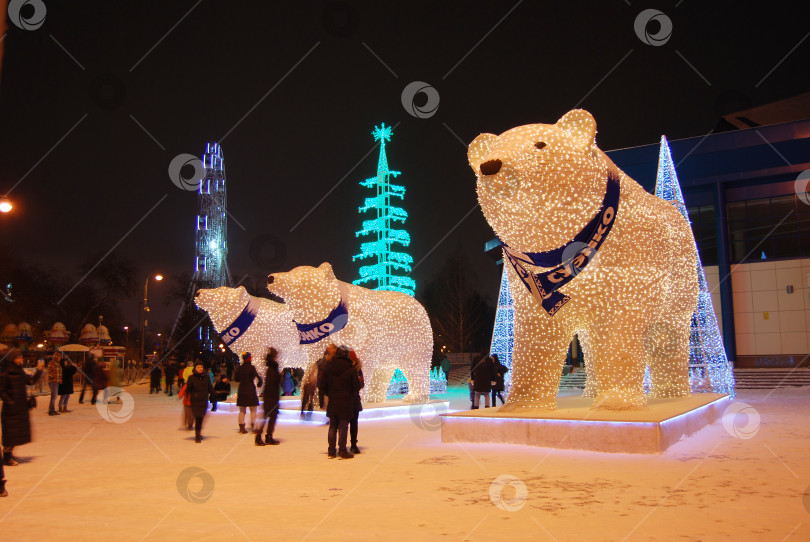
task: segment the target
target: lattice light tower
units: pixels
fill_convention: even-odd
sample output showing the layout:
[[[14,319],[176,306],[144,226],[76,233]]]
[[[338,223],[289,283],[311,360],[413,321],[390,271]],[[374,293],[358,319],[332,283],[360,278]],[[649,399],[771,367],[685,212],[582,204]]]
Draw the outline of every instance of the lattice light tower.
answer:
[[[413,296],[416,288],[415,280],[405,275],[411,271],[412,257],[408,254],[391,248],[396,244],[406,247],[410,245],[410,234],[405,230],[391,227],[397,222],[404,223],[408,213],[402,208],[391,204],[392,198],[404,199],[405,187],[391,183],[391,178],[398,176],[402,172],[389,170],[385,148],[386,141],[390,141],[392,134],[392,128],[382,123],[379,127],[375,127],[372,133],[375,140],[381,142],[376,176],[360,182],[361,186],[375,190],[375,195],[366,198],[363,206],[358,208],[360,214],[372,212],[374,217],[363,221],[362,229],[356,233],[356,237],[369,236],[371,240],[361,243],[361,253],[353,256],[353,261],[370,258],[377,261],[369,265],[360,266],[360,278],[352,282],[357,285],[369,282],[376,283],[375,290],[386,290],[399,291]]]
[[[510,369],[505,375],[505,389],[509,391],[511,384],[512,355],[514,346],[514,311],[513,300],[510,292],[506,267],[502,265],[502,275],[497,306],[490,353],[497,354],[500,363]]]
[[[207,143],[205,152],[202,158],[202,163],[206,176],[201,180],[199,188],[199,212],[197,216],[196,237],[195,283],[196,288],[213,288],[230,285],[232,281],[227,262],[228,247],[227,242],[227,201],[224,157],[220,145],[216,143]],[[213,347],[210,326],[200,326],[200,339],[209,350]]]
[[[699,247],[696,246],[699,293],[698,305],[692,318],[690,344],[690,366],[694,368],[706,368],[713,392],[735,395],[735,384],[733,372],[727,358],[712,302],[712,298],[706,279],[700,256]],[[688,214],[684,201],[666,137],[662,136],[660,145],[658,169],[655,190],[655,195],[673,204],[689,222]]]

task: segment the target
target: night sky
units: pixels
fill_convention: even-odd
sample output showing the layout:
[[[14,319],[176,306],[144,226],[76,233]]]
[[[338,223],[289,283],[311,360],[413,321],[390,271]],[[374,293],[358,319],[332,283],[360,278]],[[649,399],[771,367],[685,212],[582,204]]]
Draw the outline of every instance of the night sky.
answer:
[[[466,161],[466,144],[481,132],[499,133],[520,124],[551,123],[577,105],[594,113],[599,129],[598,142],[603,151],[657,142],[662,133],[672,140],[703,135],[714,129],[721,114],[808,91],[808,18],[802,2],[739,3],[684,0],[677,2],[600,1],[444,2],[279,2],[192,0],[145,2],[44,1],[48,11],[42,27],[23,31],[9,22],[0,91],[0,196],[7,192],[16,205],[14,212],[0,217],[0,245],[28,261],[63,267],[77,277],[76,265],[91,253],[104,253],[113,247],[138,262],[140,285],[148,272],[193,272],[197,194],[175,188],[166,172],[171,160],[180,153],[201,154],[208,140],[222,143],[228,184],[230,266],[235,278],[330,262],[341,280],[357,278],[359,207],[368,191],[357,183],[377,173],[372,128],[382,122],[397,127],[387,148],[390,168],[404,172],[397,180],[408,188],[404,203],[413,244],[408,250],[419,264],[412,275],[420,288],[437,273],[449,252],[461,247],[493,304],[497,294],[498,269],[482,248],[493,235],[476,205],[475,178]],[[431,84],[441,97],[438,111],[428,118],[415,118],[402,107],[401,91],[413,80]],[[658,46],[644,43],[636,34],[633,21],[646,8],[659,9],[672,23],[671,36]],[[159,302],[166,291],[150,285],[150,300],[160,323],[168,324],[176,309]],[[263,262],[250,257],[271,236],[278,256]],[[331,193],[303,222],[299,222],[330,189]],[[652,35],[660,33],[659,21],[645,26]],[[124,308],[134,320],[137,298]]]

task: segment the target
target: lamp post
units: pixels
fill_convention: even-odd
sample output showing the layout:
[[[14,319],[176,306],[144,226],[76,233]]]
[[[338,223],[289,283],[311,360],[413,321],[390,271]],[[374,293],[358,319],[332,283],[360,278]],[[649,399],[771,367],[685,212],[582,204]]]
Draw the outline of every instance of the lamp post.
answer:
[[[125,350],[125,358],[128,356],[128,350],[129,342],[128,338],[129,332],[129,326],[124,326],[123,329],[124,329],[126,333]],[[126,363],[126,359],[125,359],[125,363]]]
[[[143,309],[141,347],[141,364],[145,367],[145,329],[148,324],[147,315],[149,311],[148,302],[148,288],[149,276],[147,276],[145,281],[144,290]],[[160,274],[156,274],[153,278],[157,281],[161,281],[164,277]]]

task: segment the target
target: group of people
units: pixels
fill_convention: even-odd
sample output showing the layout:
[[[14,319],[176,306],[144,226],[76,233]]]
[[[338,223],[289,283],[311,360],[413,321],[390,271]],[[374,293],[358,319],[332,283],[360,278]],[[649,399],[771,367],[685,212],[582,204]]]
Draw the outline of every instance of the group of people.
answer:
[[[471,406],[472,409],[479,409],[480,405],[480,398],[484,396],[484,408],[490,407],[490,396],[492,401],[491,406],[496,407],[496,399],[500,399],[502,404],[506,403],[501,393],[505,390],[504,377],[509,368],[500,363],[497,354],[488,355],[484,352],[472,362],[469,382]]]
[[[364,387],[362,365],[355,352],[347,347],[328,344],[323,356],[317,363],[317,384],[319,391],[319,406],[326,409],[326,415],[329,420],[328,443],[327,458],[350,459],[361,452],[357,445],[359,413],[363,410],[359,391]],[[347,437],[350,437],[350,448],[347,448]],[[302,407],[304,404],[304,397],[302,397]]]

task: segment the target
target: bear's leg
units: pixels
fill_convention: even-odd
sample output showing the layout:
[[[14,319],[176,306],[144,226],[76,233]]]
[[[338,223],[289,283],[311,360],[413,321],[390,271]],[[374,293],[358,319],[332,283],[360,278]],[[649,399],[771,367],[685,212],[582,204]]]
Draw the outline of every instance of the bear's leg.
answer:
[[[396,369],[390,366],[377,366],[367,361],[365,367],[373,367],[368,373],[364,370],[364,377],[365,385],[363,390],[363,404],[381,403],[385,401],[389,385]]]
[[[557,405],[557,398],[562,370],[568,348],[573,336],[565,322],[561,319],[555,320],[545,314],[535,310],[530,310],[523,314],[516,308],[515,323],[515,340],[512,361],[512,383],[506,403],[500,409],[505,412],[517,410],[524,407],[546,409],[555,409]]]
[[[408,382],[408,392],[403,399],[405,402],[418,403],[428,402],[430,398],[430,356],[429,352],[426,358],[415,353],[410,355],[404,356],[399,360],[399,367]]]
[[[648,331],[646,343],[648,350],[650,367],[651,385],[650,396],[656,398],[672,398],[689,396],[691,392],[688,369],[689,359],[690,322],[682,322],[678,325],[666,322],[653,325]]]
[[[578,337],[581,347],[583,355],[583,362],[586,374],[586,382],[582,397],[587,398],[596,398],[598,394],[598,390],[596,384],[596,379],[594,376],[595,369],[591,361],[593,358],[593,354],[590,339],[586,331],[578,331]]]
[[[643,391],[643,380],[646,364],[646,353],[640,325],[613,319],[611,324],[592,325],[588,333],[592,339],[591,346],[592,358],[590,364],[592,384],[597,393],[593,404],[594,408],[614,410],[635,409],[642,409],[646,407],[646,398]]]

